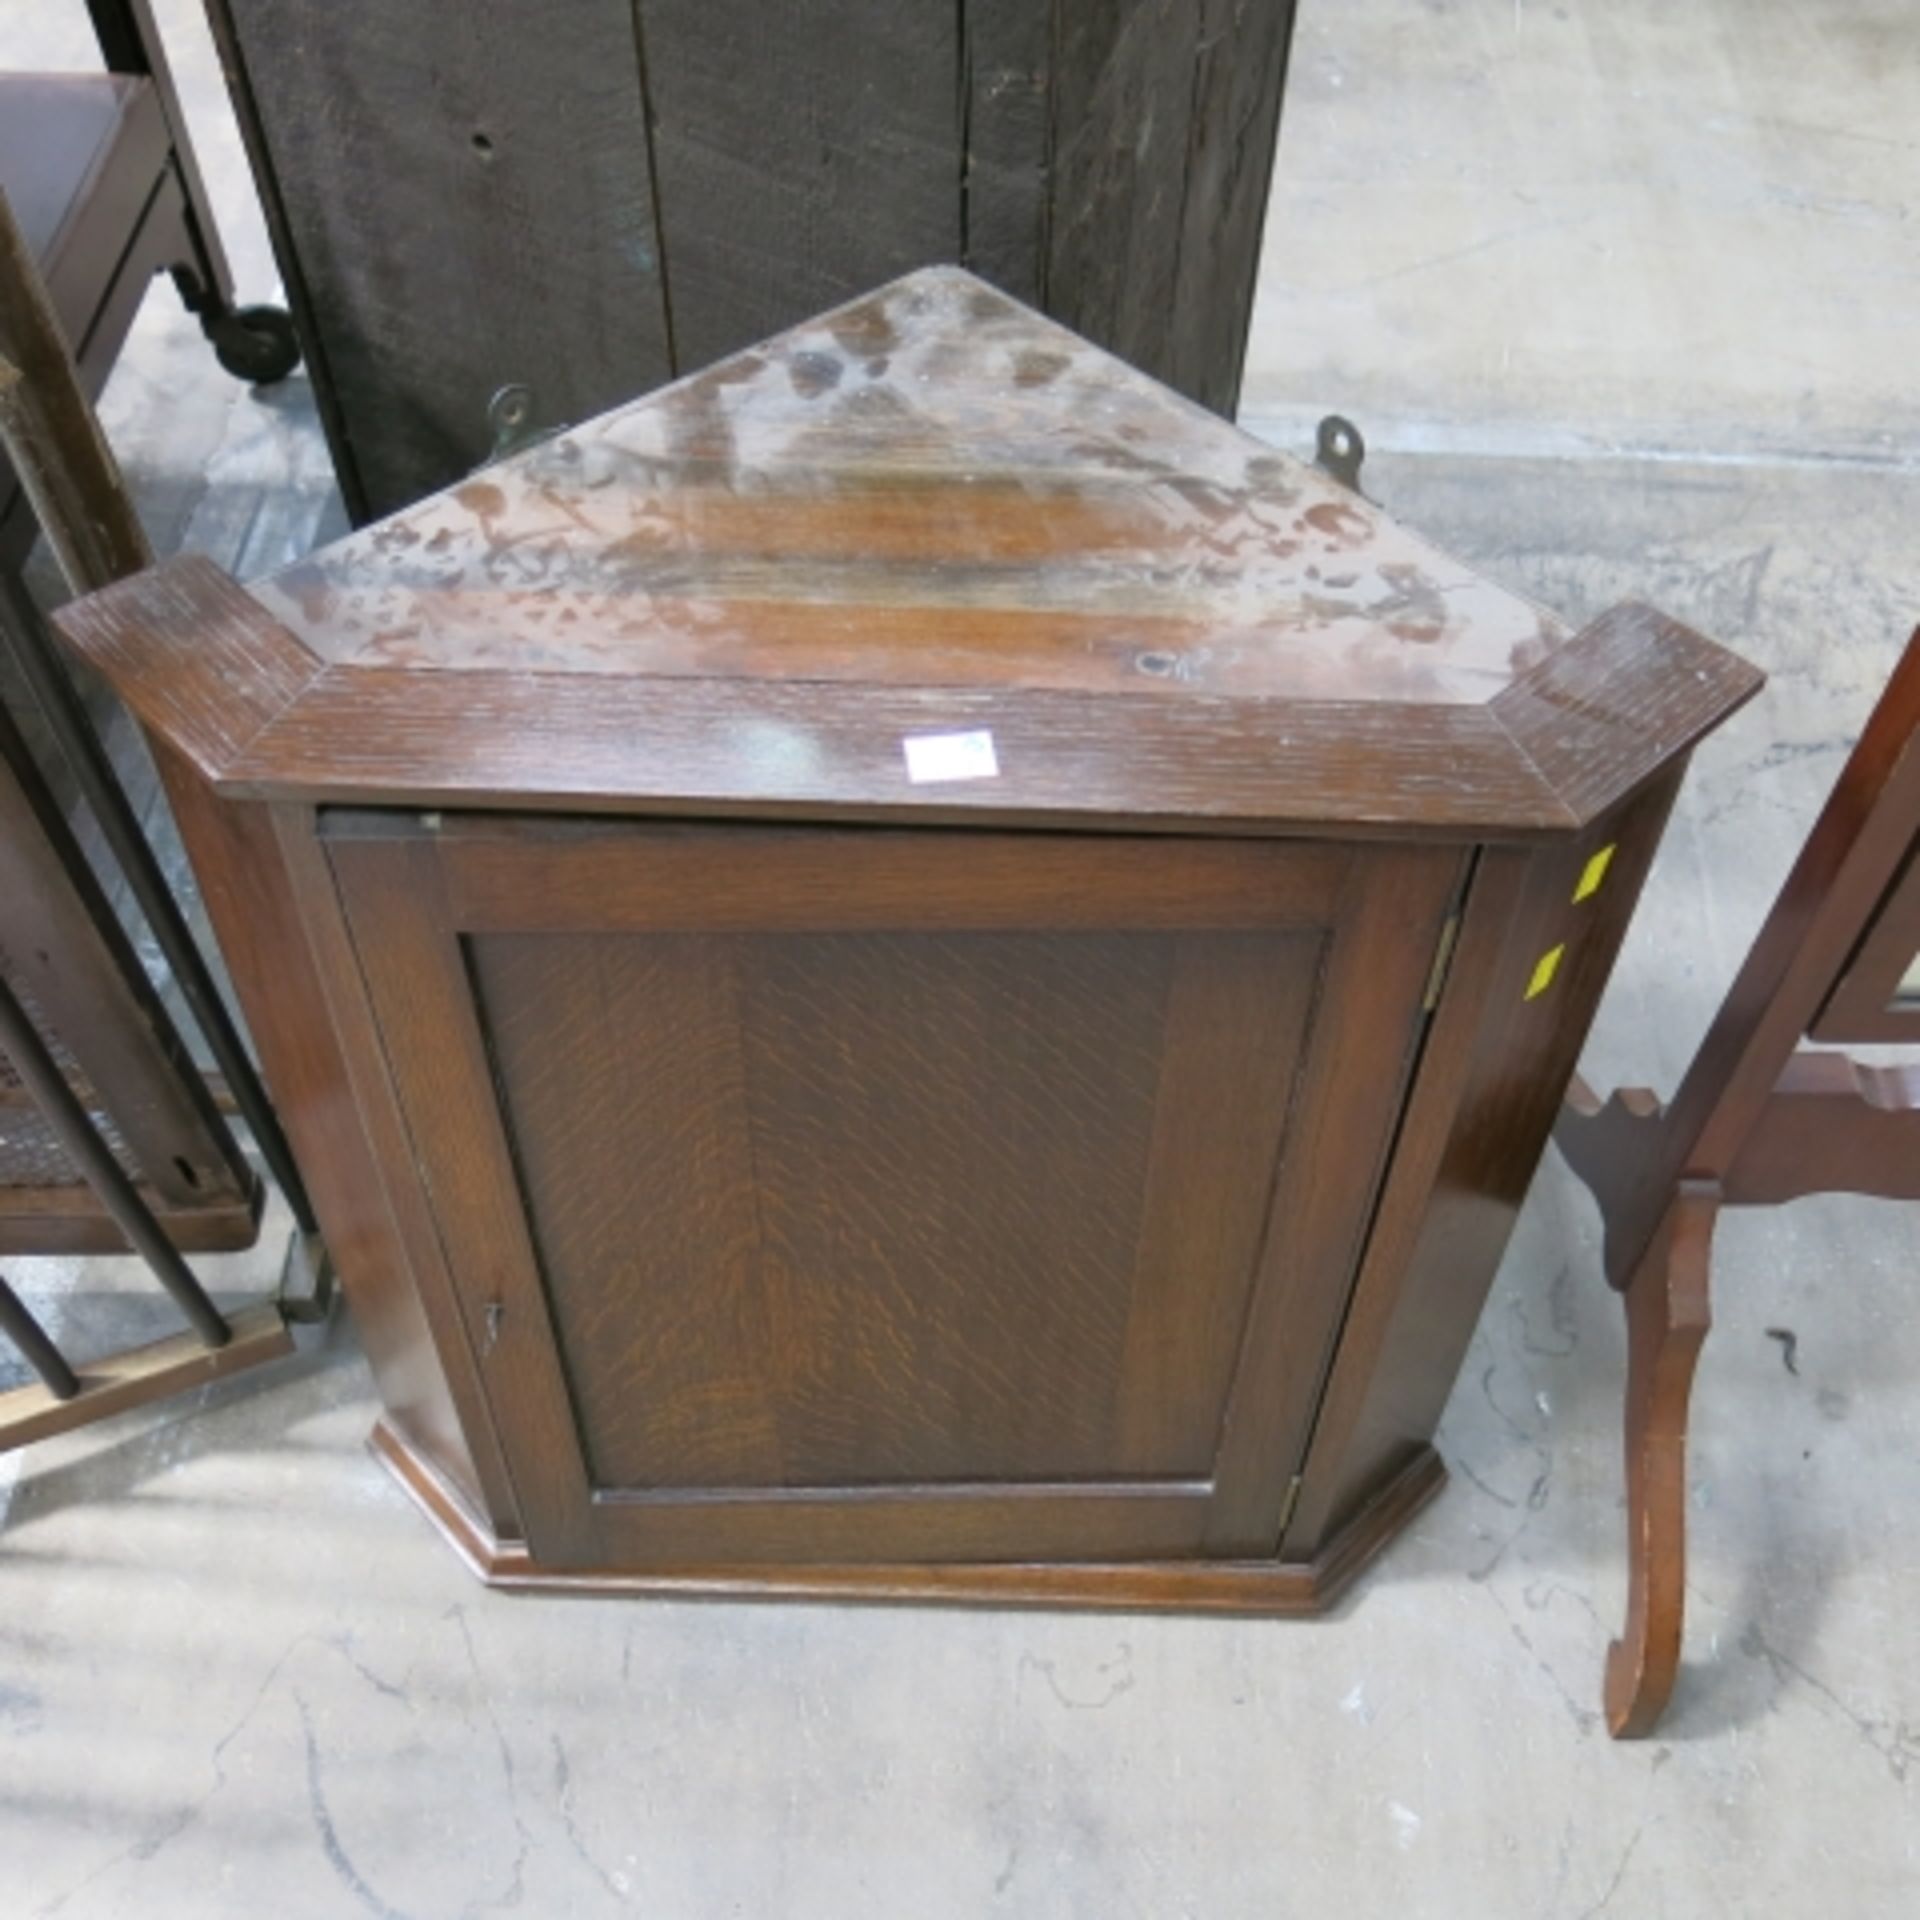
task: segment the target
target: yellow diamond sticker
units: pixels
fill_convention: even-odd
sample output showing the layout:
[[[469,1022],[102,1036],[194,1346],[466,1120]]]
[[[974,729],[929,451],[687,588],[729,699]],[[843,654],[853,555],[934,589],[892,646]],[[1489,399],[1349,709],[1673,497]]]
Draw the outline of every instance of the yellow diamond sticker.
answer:
[[[1602,884],[1616,850],[1616,843],[1609,843],[1591,856],[1584,868],[1571,899],[1577,904],[1597,892]]]
[[[1531,1001],[1544,993],[1553,982],[1565,951],[1565,943],[1553,947],[1542,955],[1537,962],[1524,995],[1524,1000]]]

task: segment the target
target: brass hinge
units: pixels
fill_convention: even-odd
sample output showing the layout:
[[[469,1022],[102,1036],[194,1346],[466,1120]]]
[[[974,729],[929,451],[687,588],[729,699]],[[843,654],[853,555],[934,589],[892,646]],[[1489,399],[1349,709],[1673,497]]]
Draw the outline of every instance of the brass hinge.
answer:
[[[1296,1475],[1290,1480],[1284,1496],[1277,1535],[1283,1540],[1291,1521],[1302,1490],[1302,1476]]]
[[[1457,909],[1449,913],[1442,927],[1422,1001],[1422,1011],[1430,1013],[1437,1007],[1454,952],[1460,924],[1460,915]]]

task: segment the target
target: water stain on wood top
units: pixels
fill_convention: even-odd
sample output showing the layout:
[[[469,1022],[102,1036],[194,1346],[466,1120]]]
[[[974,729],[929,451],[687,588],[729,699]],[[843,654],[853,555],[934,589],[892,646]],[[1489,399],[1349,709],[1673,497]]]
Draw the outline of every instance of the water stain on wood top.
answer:
[[[1169,700],[1208,696],[1472,705],[1486,701],[1569,637],[1552,617],[1434,549],[1312,468],[1269,449],[962,271],[932,268],[524,453],[254,585],[255,596],[325,660],[368,667],[1070,690]]]
[[[183,557],[62,610],[58,623],[154,730],[226,793],[331,804],[867,819],[1107,830],[1525,836],[1575,833],[1681,753],[1759,685],[1746,664],[1647,606],[1623,603],[1577,633],[1436,550],[1321,474],[1266,447],[960,270],[930,268],[489,469],[244,591],[208,563]],[[960,735],[973,744],[967,773],[920,777],[907,742]]]

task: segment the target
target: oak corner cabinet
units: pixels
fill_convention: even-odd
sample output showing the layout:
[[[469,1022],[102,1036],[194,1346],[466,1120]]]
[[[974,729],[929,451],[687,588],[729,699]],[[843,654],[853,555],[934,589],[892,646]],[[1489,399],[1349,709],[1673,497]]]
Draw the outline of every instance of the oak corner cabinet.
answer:
[[[1744,662],[1641,605],[1574,631],[1427,546],[1373,508],[957,269],[926,270],[507,461],[244,590],[202,561],[180,559],[68,609],[62,624],[147,727],[386,1404],[376,1444],[478,1572],[501,1585],[858,1595],[1293,1611],[1321,1607],[1442,1483],[1431,1437],[1646,871],[1688,749],[1759,684]]]

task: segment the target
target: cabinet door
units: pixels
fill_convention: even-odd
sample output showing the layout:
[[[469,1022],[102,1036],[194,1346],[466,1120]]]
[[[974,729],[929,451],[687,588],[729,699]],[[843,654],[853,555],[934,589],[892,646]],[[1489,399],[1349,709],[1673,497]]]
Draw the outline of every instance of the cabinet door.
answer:
[[[337,815],[327,839],[417,1164],[539,1561],[556,1566],[1253,1556],[1271,1554],[1418,1043],[1420,1002],[1460,857],[1445,850],[931,830],[686,827],[619,822]]]

